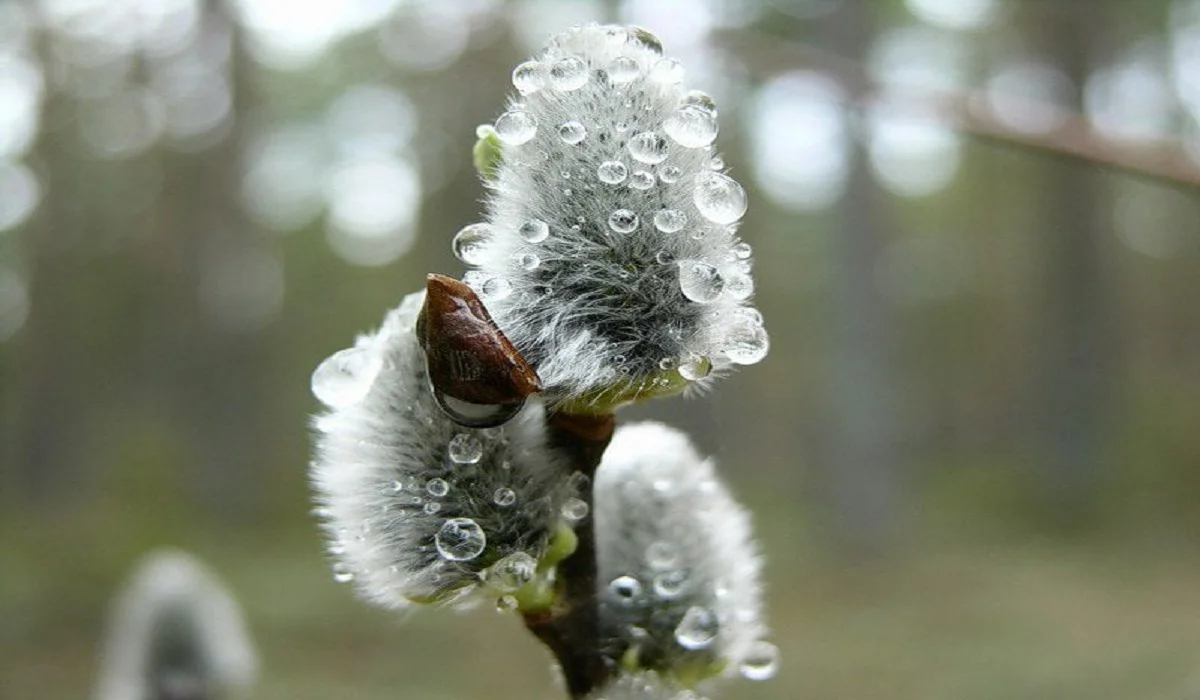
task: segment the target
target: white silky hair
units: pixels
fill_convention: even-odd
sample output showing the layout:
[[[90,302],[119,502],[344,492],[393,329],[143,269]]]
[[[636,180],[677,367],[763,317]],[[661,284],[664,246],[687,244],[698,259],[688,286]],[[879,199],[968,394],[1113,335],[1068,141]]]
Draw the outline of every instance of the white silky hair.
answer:
[[[238,603],[212,572],[192,556],[180,550],[166,549],[147,554],[113,604],[107,635],[100,652],[100,673],[93,700],[153,700],[156,686],[164,682],[181,682],[221,696],[250,686],[258,673],[258,658]],[[161,667],[168,660],[172,668]]]
[[[530,62],[518,68],[520,89],[494,127],[502,142],[502,159],[488,184],[486,235],[464,260],[475,267],[463,278],[477,290],[499,327],[539,373],[551,401],[577,398],[624,381],[643,386],[683,362],[711,365],[712,375],[693,378],[699,387],[734,365],[755,363],[766,353],[768,340],[759,314],[748,306],[752,288],[750,249],[735,235],[745,198],[741,187],[714,168],[715,108],[704,93],[689,92],[679,80],[681,68],[643,31],[623,27],[587,25],[560,34]],[[727,195],[719,212],[698,203],[706,186]],[[710,129],[677,138],[679,113]],[[541,221],[550,235],[540,240],[521,231]],[[586,82],[561,77],[583,64]],[[584,131],[581,139],[561,134],[577,123]]]
[[[387,608],[404,608],[415,602],[472,604],[487,566],[505,556],[523,551],[536,559],[542,555],[559,521],[562,505],[573,493],[566,464],[547,445],[543,406],[532,399],[513,420],[498,428],[474,429],[457,426],[436,405],[414,327],[425,293],[411,294],[387,316],[380,330],[360,337],[354,349],[358,356],[351,367],[362,375],[351,378],[361,384],[349,401],[339,398],[314,420],[316,453],[309,472],[337,581],[352,581],[363,598]],[[447,558],[438,534],[464,519],[474,523],[454,531],[460,545],[465,536],[467,550]],[[314,393],[328,397],[320,385],[321,367],[314,375]],[[463,463],[450,454],[456,449],[473,453]],[[497,497],[502,490],[512,498]]]
[[[632,648],[636,648],[641,662],[665,674],[685,664],[714,663],[723,667],[727,676],[735,673],[768,631],[762,618],[761,560],[747,511],[738,504],[716,474],[713,462],[699,455],[685,434],[661,423],[646,422],[619,427],[595,476],[595,520],[599,576],[600,620],[611,657],[619,660]],[[715,620],[708,643],[686,646],[680,643],[679,631],[698,610]]]
[[[622,673],[603,687],[588,696],[588,700],[706,700],[693,691],[679,688],[671,682],[652,672],[642,672],[638,673]]]

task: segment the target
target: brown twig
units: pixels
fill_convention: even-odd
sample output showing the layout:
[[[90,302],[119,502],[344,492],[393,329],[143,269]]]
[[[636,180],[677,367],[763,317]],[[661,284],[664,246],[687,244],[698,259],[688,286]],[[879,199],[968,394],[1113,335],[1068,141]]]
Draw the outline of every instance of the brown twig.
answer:
[[[901,102],[926,108],[956,130],[981,142],[1053,157],[1071,159],[1194,192],[1200,188],[1200,166],[1188,157],[1182,143],[1169,139],[1122,141],[1099,136],[1090,121],[1081,115],[1069,113],[1055,106],[1055,111],[1060,115],[1054,128],[1046,131],[1022,131],[1009,126],[989,107],[986,97],[975,92],[955,93],[905,87],[902,93],[873,79],[858,62],[812,46],[748,38],[728,32],[720,37],[719,44],[746,62],[755,73],[769,75],[799,68],[808,68],[830,77],[846,90],[848,104],[857,109],[872,108],[886,96],[888,103]],[[1031,109],[1046,110],[1046,105],[1030,103]]]

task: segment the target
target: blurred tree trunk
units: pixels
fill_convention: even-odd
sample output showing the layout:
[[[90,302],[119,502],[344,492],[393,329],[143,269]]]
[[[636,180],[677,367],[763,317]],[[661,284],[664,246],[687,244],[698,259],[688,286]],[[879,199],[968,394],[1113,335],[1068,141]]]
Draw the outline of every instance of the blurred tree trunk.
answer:
[[[1112,396],[1111,387],[1114,353],[1104,251],[1106,228],[1098,203],[1106,194],[1099,170],[1069,159],[1047,161],[1042,192],[1045,217],[1044,307],[1040,311],[1036,342],[1038,367],[1036,447],[1044,491],[1044,505],[1050,518],[1069,529],[1085,525],[1095,505]],[[1069,78],[1072,88],[1065,105],[1074,112],[1083,113],[1083,90],[1101,42],[1106,3],[1056,0],[1030,7],[1029,26],[1049,59]]]
[[[893,308],[877,284],[879,263],[886,244],[887,228],[884,193],[870,172],[860,121],[853,121],[848,186],[837,211],[840,225],[834,226],[834,276],[830,298],[828,410],[832,424],[828,436],[825,482],[838,542],[851,554],[875,555],[886,547],[896,521],[900,461],[896,448],[896,416],[894,411]],[[827,37],[836,52],[859,59],[868,51],[872,38],[871,8],[867,3],[842,2],[828,15]]]

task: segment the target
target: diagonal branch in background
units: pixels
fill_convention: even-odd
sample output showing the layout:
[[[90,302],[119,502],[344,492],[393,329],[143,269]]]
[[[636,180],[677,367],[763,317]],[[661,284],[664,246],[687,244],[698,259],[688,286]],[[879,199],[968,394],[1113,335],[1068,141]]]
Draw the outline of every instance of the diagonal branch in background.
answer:
[[[1100,136],[1089,119],[1061,108],[1030,101],[1030,110],[1045,111],[1051,107],[1059,114],[1058,125],[1047,131],[1019,130],[1008,125],[988,104],[986,97],[978,92],[953,93],[907,86],[892,86],[873,79],[857,61],[808,45],[770,41],[735,33],[719,34],[718,45],[743,61],[756,76],[765,77],[789,70],[810,69],[831,78],[846,91],[848,106],[860,110],[871,109],[886,101],[920,107],[937,115],[950,127],[983,143],[1059,158],[1065,158],[1149,180],[1195,194],[1200,188],[1200,164],[1191,158],[1182,143],[1168,139],[1144,140],[1119,140]]]

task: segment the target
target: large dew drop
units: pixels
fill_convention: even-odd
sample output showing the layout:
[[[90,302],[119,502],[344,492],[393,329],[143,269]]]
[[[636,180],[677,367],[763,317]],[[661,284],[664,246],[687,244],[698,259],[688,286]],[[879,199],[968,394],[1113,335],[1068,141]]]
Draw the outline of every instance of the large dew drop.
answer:
[[[707,377],[711,372],[712,364],[709,358],[703,355],[691,355],[683,359],[678,368],[680,374],[685,380],[694,381]]]
[[[514,68],[512,75],[512,81],[515,88],[522,94],[531,94],[541,89],[544,85],[545,80],[544,69],[538,61],[527,61]]]
[[[764,328],[743,316],[726,335],[723,342],[723,351],[732,362],[743,365],[755,364],[765,357],[769,349],[769,338]]]
[[[550,82],[553,87],[564,92],[576,90],[582,87],[588,82],[589,76],[587,65],[583,60],[574,56],[568,56],[557,61],[550,67]]]
[[[725,288],[727,294],[734,299],[739,300],[745,300],[752,296],[754,289],[754,284],[753,279],[750,275],[740,272],[727,278]]]
[[[621,183],[626,179],[628,171],[626,166],[622,163],[618,161],[605,161],[600,164],[597,169],[597,176],[603,183],[613,185]]]
[[[741,185],[731,178],[719,172],[708,172],[697,175],[693,196],[693,200],[699,212],[706,218],[718,224],[730,224],[739,220],[744,214],[747,208],[746,194]]]
[[[530,243],[539,243],[546,240],[549,236],[550,230],[549,226],[546,222],[539,219],[530,219],[520,226],[519,231],[519,235],[526,241]]]
[[[313,394],[326,405],[335,408],[349,406],[362,400],[367,394],[382,367],[382,360],[378,355],[365,348],[356,347],[340,350],[323,361],[312,374],[311,387]]]
[[[682,260],[678,262],[680,289],[685,297],[694,302],[704,304],[713,302],[719,297],[724,287],[724,280],[714,266],[700,261],[692,260]]]
[[[558,133],[561,140],[568,145],[574,145],[583,141],[586,136],[587,131],[585,126],[580,122],[575,120],[572,120],[562,123],[558,128]]]
[[[719,622],[714,612],[708,608],[697,606],[691,606],[686,612],[675,630],[675,638],[679,645],[690,650],[702,649],[711,645],[715,639],[719,628]]]
[[[448,455],[452,462],[459,464],[475,464],[481,459],[483,450],[480,440],[471,433],[459,433],[452,438],[448,447]]]
[[[754,681],[763,681],[774,677],[778,669],[779,652],[777,647],[773,644],[764,640],[758,640],[752,644],[739,665],[739,671],[744,678]]]
[[[496,121],[495,130],[498,137],[502,142],[508,145],[519,145],[528,142],[535,136],[537,129],[537,119],[522,109],[513,109],[502,114]]]
[[[687,217],[682,211],[675,209],[662,209],[654,214],[653,223],[657,229],[665,233],[673,233],[682,229],[687,224]]]
[[[435,537],[435,545],[440,555],[444,558],[451,561],[466,561],[474,558],[483,552],[486,546],[486,535],[477,523],[469,518],[452,518],[445,521]]]
[[[493,229],[489,224],[481,223],[476,223],[463,227],[455,236],[452,243],[452,248],[456,257],[465,264],[473,266],[480,266],[485,260],[484,251],[486,244],[493,234]]]
[[[658,164],[667,158],[668,143],[664,137],[652,131],[638,133],[629,139],[628,149],[633,158],[641,162],[649,164]]]
[[[608,219],[608,224],[611,229],[618,233],[629,233],[638,228],[640,221],[638,215],[627,209],[619,209],[612,212]]]
[[[685,105],[663,123],[664,132],[682,146],[689,148],[701,148],[706,147],[713,143],[718,133],[718,125],[717,120],[710,111],[695,105]]]
[[[531,581],[536,573],[537,561],[534,557],[523,551],[519,551],[500,559],[487,570],[486,579],[488,586],[502,592],[512,592],[519,589]]]

